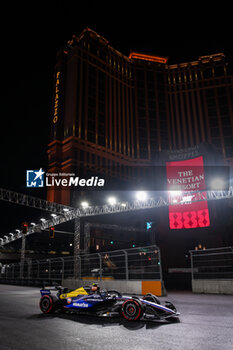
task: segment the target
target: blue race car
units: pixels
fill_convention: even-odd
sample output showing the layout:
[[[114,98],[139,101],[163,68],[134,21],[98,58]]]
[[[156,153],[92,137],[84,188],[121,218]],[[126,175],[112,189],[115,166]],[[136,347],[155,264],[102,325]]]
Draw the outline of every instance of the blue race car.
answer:
[[[101,290],[100,292],[98,285],[94,284],[95,285],[82,287],[74,290],[69,290],[64,287],[46,288],[40,290],[41,295],[40,304],[40,308],[43,313],[47,314],[55,312],[64,311],[76,312],[80,314],[88,314],[105,317],[112,317],[121,316],[130,321],[135,321],[141,319],[159,320],[162,319],[170,320],[179,315],[174,305],[166,300],[165,305],[161,305],[160,300],[154,295],[149,293],[141,297],[134,295],[123,295],[116,290]]]

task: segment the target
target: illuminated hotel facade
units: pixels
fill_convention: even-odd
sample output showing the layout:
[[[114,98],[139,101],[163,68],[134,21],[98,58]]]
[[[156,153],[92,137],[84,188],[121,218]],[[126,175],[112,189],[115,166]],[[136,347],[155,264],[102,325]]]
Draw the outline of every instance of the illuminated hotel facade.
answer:
[[[82,168],[94,173],[104,173],[121,178],[130,178],[134,171],[133,165],[156,165],[163,151],[172,151],[191,148],[203,143],[211,145],[221,154],[226,164],[233,164],[233,77],[228,70],[227,61],[223,53],[200,57],[195,61],[170,65],[166,57],[131,52],[128,57],[111,47],[106,39],[87,28],[79,36],[75,36],[58,52],[54,75],[54,89],[51,140],[48,150],[49,172],[73,173]],[[72,205],[72,198],[69,191],[57,191],[52,189],[48,191],[48,200]]]

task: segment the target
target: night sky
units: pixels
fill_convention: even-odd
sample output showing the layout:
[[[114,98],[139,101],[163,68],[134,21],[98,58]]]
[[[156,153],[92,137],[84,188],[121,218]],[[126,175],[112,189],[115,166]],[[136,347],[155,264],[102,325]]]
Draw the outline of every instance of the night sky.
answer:
[[[1,135],[0,142],[1,162],[0,187],[14,190],[18,192],[29,193],[25,187],[27,169],[47,169],[47,145],[49,141],[53,86],[53,70],[57,51],[75,34],[79,35],[85,27],[89,27],[107,39],[111,46],[128,55],[131,49],[136,51],[167,56],[170,63],[185,62],[189,60],[196,60],[198,56],[221,52],[225,53],[232,67],[233,55],[230,22],[224,16],[224,22],[221,22],[221,9],[217,9],[216,14],[212,8],[204,12],[203,8],[192,9],[187,6],[182,9],[177,2],[172,9],[171,5],[158,6],[156,2],[146,1],[136,3],[132,2],[110,1],[105,3],[101,2],[83,1],[85,5],[78,1],[41,1],[39,2],[21,2],[5,4],[2,10],[2,15],[1,44],[2,60],[1,81],[2,89],[1,114]],[[26,209],[12,207],[0,201],[1,219],[1,227],[0,236],[15,228]],[[45,195],[35,190],[29,194],[36,196]]]

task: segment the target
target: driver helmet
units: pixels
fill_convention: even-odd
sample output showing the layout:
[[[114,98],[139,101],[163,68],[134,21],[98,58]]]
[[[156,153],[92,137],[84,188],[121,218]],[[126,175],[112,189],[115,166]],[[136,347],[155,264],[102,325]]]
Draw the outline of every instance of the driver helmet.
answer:
[[[91,287],[91,291],[94,292],[99,291],[99,285],[97,283],[93,283]]]

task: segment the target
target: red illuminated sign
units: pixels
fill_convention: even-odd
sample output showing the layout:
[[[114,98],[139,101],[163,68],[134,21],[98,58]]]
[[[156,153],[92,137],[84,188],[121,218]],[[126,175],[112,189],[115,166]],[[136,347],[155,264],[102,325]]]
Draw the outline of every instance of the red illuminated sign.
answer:
[[[197,193],[198,192],[202,192],[202,197],[205,198],[206,194],[205,178],[204,174],[203,157],[201,156],[196,158],[183,161],[167,162],[166,166],[167,174],[167,185],[169,196],[169,219],[169,227],[172,229],[184,229],[210,226],[208,204],[206,200],[204,200],[197,202],[193,202]]]

